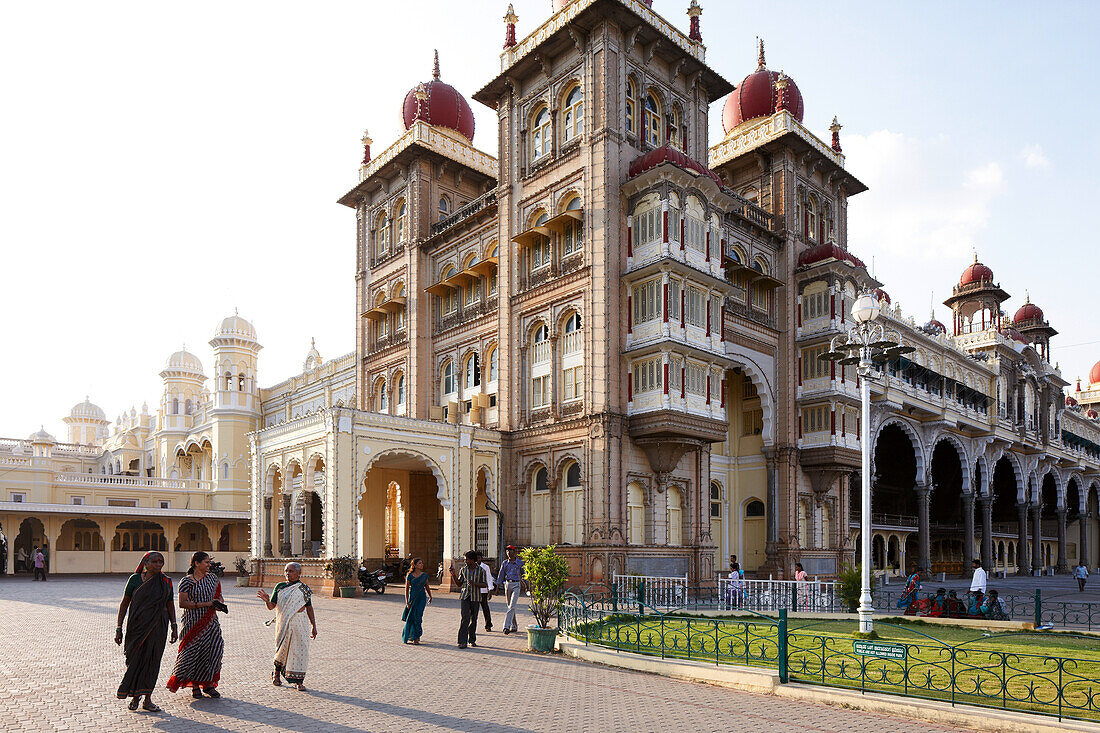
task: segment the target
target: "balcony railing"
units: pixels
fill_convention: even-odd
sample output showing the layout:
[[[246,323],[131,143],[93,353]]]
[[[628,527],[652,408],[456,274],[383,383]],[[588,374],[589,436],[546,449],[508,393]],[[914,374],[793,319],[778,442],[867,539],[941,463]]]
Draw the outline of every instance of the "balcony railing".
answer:
[[[209,490],[213,488],[213,482],[208,480],[188,479],[179,479],[156,477],[145,477],[114,475],[69,473],[56,473],[55,478],[56,483],[70,485],[97,487],[109,487],[143,489],[165,489],[188,490],[198,489]]]
[[[533,364],[541,364],[550,361],[550,342],[547,340],[535,342],[533,353]]]
[[[430,232],[433,237],[447,230],[486,208],[496,204],[496,196],[495,191],[491,191],[461,207],[449,216],[432,225]]]
[[[582,348],[582,331],[572,331],[566,333],[564,339],[564,354],[568,355],[580,352]]]

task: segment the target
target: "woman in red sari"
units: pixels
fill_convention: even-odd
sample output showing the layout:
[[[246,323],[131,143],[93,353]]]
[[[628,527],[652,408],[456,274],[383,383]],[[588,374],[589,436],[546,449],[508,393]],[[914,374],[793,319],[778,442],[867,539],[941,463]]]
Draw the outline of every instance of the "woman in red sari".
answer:
[[[181,687],[191,687],[193,697],[202,699],[203,693],[214,698],[222,697],[217,690],[223,653],[223,641],[219,622],[216,616],[216,602],[221,606],[222,596],[220,582],[216,575],[209,572],[211,558],[207,553],[200,551],[193,554],[188,574],[179,582],[179,606],[185,610],[177,660],[172,675],[167,684],[168,689],[174,692]]]
[[[171,644],[177,641],[177,627],[171,580],[161,573],[165,558],[158,552],[149,552],[144,556],[133,575],[128,579],[119,611],[115,639],[116,644],[123,645],[123,619],[129,614],[126,627],[125,648],[126,672],[116,694],[119,699],[132,698],[128,706],[130,710],[136,710],[142,695],[145,699],[143,707],[146,711],[158,712],[160,708],[151,701],[151,694],[156,684],[169,626],[171,626]]]

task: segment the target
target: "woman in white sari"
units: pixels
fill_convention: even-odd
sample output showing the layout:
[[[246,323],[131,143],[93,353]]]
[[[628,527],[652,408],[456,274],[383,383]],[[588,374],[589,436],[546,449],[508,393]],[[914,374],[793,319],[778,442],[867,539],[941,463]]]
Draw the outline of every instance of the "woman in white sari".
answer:
[[[282,685],[281,678],[285,678],[288,683],[295,685],[298,690],[304,690],[304,679],[308,666],[310,640],[316,637],[317,631],[310,588],[300,581],[301,565],[295,562],[286,563],[284,571],[286,580],[277,584],[269,597],[263,590],[257,592],[258,597],[266,603],[268,610],[277,609],[275,621],[277,632],[272,683],[277,686]]]

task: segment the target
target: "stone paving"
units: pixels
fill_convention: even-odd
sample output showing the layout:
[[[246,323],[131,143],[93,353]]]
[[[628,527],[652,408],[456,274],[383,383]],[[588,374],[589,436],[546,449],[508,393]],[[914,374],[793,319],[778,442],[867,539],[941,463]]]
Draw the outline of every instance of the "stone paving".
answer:
[[[725,731],[750,728],[756,731],[849,731],[862,728],[928,732],[957,729],[602,667],[557,656],[526,653],[526,635],[504,636],[498,631],[478,635],[478,649],[456,649],[457,596],[442,593],[425,614],[425,639],[420,647],[400,642],[402,599],[396,587],[382,596],[350,599],[314,598],[320,633],[312,648],[305,693],[269,683],[275,630],[262,624],[272,616],[255,596],[255,588],[235,588],[227,577],[223,590],[232,613],[221,617],[226,646],[219,700],[193,700],[186,690],[176,694],[161,690],[153,697],[164,709],[158,714],[128,711],[113,695],[123,672],[123,655],[112,639],[124,577],[54,577],[46,583],[0,577],[0,729],[28,731],[267,731],[483,731],[491,733],[527,733],[537,731]],[[168,679],[175,657],[174,645],[166,650],[159,684]],[[497,630],[504,617],[500,598],[491,601]],[[525,612],[520,620],[521,630],[531,619]]]

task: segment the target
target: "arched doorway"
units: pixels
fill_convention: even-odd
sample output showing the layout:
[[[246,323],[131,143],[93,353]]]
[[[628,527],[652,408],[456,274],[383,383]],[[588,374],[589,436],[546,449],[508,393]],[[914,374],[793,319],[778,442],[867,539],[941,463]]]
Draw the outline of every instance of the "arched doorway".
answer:
[[[46,548],[46,534],[43,522],[36,517],[29,517],[22,520],[19,531],[14,543],[14,550],[16,562],[15,573],[32,573],[34,564],[34,548]],[[49,553],[47,548],[46,554],[47,571],[49,567]]]
[[[915,519],[917,514],[917,498],[914,490],[917,468],[916,454],[910,438],[899,425],[892,423],[885,426],[879,433],[874,452],[875,474],[872,478],[872,512],[874,516],[882,515]]]
[[[1057,514],[1058,502],[1056,481],[1053,473],[1049,472],[1043,477],[1040,487],[1040,520],[1041,540],[1059,537],[1059,522]],[[1041,556],[1043,567],[1054,567],[1048,547]]]
[[[968,564],[963,562],[961,549],[956,550],[965,540],[964,503],[962,499],[963,483],[963,461],[955,445],[948,440],[940,440],[934,446],[930,465],[932,490],[929,505],[929,528],[933,536],[933,543],[939,545],[939,552],[933,552],[931,569],[933,573],[963,574]]]
[[[360,486],[360,495],[357,502],[357,543],[360,557],[368,568],[380,567],[387,562],[387,546],[397,551],[398,556],[413,556],[422,558],[429,573],[434,575],[439,564],[453,560],[446,553],[458,554],[448,548],[445,520],[446,516],[440,495],[446,496],[446,488],[440,486],[438,469],[426,458],[413,452],[384,452],[372,462]]]
[[[1006,558],[1005,570],[1010,571],[1015,567],[1021,574],[1029,574],[1029,570],[1025,567],[1027,559],[1026,546],[1017,554],[1016,549],[1020,532],[1018,508],[1019,498],[1019,478],[1014,465],[1008,457],[1002,456],[994,466],[991,490],[993,503],[991,508],[994,538],[1005,541],[1009,548]]]
[[[198,522],[185,522],[180,527],[173,548],[174,552],[181,552],[190,554],[199,551],[211,552],[213,548],[207,527],[203,524]]]

